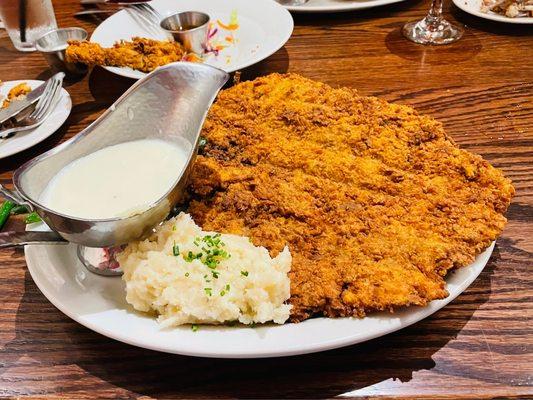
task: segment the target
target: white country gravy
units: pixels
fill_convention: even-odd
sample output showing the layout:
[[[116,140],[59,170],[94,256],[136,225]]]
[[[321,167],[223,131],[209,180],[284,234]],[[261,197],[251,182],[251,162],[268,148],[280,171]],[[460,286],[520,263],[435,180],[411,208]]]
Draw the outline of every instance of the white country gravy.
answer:
[[[186,165],[188,153],[174,144],[157,139],[144,139],[110,146],[73,161],[61,169],[48,184],[40,198],[43,205],[62,214],[85,219],[102,219],[118,217],[125,217],[144,210],[167,193]]]

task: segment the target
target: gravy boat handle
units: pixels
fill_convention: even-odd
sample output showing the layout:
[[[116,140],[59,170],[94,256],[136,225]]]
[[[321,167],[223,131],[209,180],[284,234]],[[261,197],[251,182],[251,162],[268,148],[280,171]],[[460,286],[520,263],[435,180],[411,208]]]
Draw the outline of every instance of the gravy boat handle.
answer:
[[[66,244],[70,243],[54,232],[30,232],[32,231],[24,232],[9,231],[7,232],[0,232],[0,249],[6,248],[21,247],[31,244]]]
[[[8,200],[13,202],[17,204],[18,205],[23,205],[25,206],[32,211],[33,211],[33,206],[28,202],[23,199],[19,194],[14,191],[9,190],[6,188],[1,184],[0,185],[0,194]]]
[[[32,232],[30,231],[26,232],[9,231],[5,232],[0,232],[0,249],[6,248],[21,247],[30,244],[68,244],[68,242],[55,232]],[[32,205],[15,192],[7,189],[0,184],[0,194],[8,200],[20,205],[24,205],[33,211]]]

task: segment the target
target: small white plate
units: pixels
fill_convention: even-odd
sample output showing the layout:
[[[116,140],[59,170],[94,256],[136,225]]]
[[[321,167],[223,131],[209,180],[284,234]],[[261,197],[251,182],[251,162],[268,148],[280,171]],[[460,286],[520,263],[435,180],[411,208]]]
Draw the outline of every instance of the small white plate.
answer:
[[[453,0],[453,2],[457,7],[466,12],[481,18],[502,22],[516,24],[533,24],[533,17],[528,17],[512,18],[501,15],[493,12],[485,13],[480,11],[482,0]]]
[[[392,314],[387,312],[374,314],[362,319],[352,318],[341,318],[337,319],[317,318],[294,324],[260,326],[255,328],[236,326],[202,326],[194,333],[188,325],[172,329],[162,329],[153,317],[135,311],[126,303],[123,281],[118,277],[110,278],[92,274],[85,269],[77,258],[76,245],[34,245],[25,247],[25,255],[29,271],[35,283],[52,304],[69,317],[92,330],[106,336],[135,346],[169,353],[216,358],[253,358],[286,356],[316,352],[345,346],[366,341],[406,327],[427,317],[443,307],[465,290],[481,272],[489,259],[494,247],[494,243],[478,257],[470,266],[451,272],[446,282],[450,295],[446,299],[433,301],[426,307],[410,307]],[[44,230],[45,225],[40,223],[40,227],[32,227],[33,230]]]
[[[5,140],[0,139],[0,159],[13,155],[29,148],[39,143],[57,131],[69,116],[72,106],[71,98],[66,90],[62,89],[59,101],[52,113],[40,126],[35,129],[17,134],[13,137]],[[4,82],[0,85],[0,104],[7,95],[10,89],[16,85],[25,82],[33,89],[45,82],[37,80],[20,80]]]
[[[230,32],[219,28],[218,39],[223,42],[226,36],[233,32],[235,40],[234,44],[226,43],[227,47],[217,55],[211,54],[204,63],[223,69],[227,72],[232,72],[245,68],[270,56],[282,47],[290,37],[294,26],[292,17],[289,12],[273,0],[222,0],[218,1],[206,0],[154,0],[150,3],[164,17],[180,11],[199,11],[208,14],[214,24],[218,19],[227,25],[232,13],[236,13],[239,26],[237,30]],[[100,24],[95,30],[90,40],[105,47],[109,47],[119,40],[129,40],[134,36],[165,40],[165,36],[153,31],[147,27],[141,26],[125,9],[114,14]],[[129,68],[103,67],[108,70],[119,75],[135,79],[139,79],[147,74]]]
[[[300,6],[285,6],[285,8],[293,12],[298,12],[313,13],[349,11],[371,8],[396,3],[406,0],[309,0],[308,2]]]

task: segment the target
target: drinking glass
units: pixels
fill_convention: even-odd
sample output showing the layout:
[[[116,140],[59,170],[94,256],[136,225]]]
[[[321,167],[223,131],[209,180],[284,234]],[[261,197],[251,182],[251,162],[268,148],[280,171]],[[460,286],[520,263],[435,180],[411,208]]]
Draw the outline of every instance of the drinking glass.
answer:
[[[3,22],[11,40],[16,49],[20,51],[35,51],[34,42],[43,34],[53,29],[57,28],[57,25],[51,0],[0,0],[0,18]]]
[[[415,43],[437,45],[452,43],[461,38],[463,34],[463,29],[457,26],[452,24],[443,18],[442,11],[443,0],[432,0],[431,8],[425,18],[419,21],[410,22],[404,25],[402,31],[404,36]]]

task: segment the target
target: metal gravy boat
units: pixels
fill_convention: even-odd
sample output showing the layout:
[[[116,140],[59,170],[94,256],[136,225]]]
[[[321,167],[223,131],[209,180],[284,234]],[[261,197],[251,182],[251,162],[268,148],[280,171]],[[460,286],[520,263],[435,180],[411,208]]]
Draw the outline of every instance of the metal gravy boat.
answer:
[[[70,140],[28,162],[16,170],[13,177],[15,191],[10,191],[0,186],[0,191],[5,197],[27,205],[38,214],[55,233],[36,232],[26,233],[6,232],[0,240],[0,247],[9,247],[33,243],[52,242],[64,240],[90,247],[102,247],[117,246],[144,237],[169,214],[175,205],[183,199],[189,174],[197,152],[200,134],[207,112],[221,87],[227,82],[229,75],[223,71],[204,64],[184,62],[177,62],[157,69],[136,83],[128,90],[97,120]],[[39,198],[50,180],[65,166],[71,162],[105,147],[129,141],[148,138],[156,138],[175,143],[188,152],[188,161],[183,171],[178,171],[174,184],[162,198],[156,200],[143,212],[122,218],[100,219],[81,219],[62,214],[46,207],[39,202]],[[143,190],[141,181],[138,189]]]

